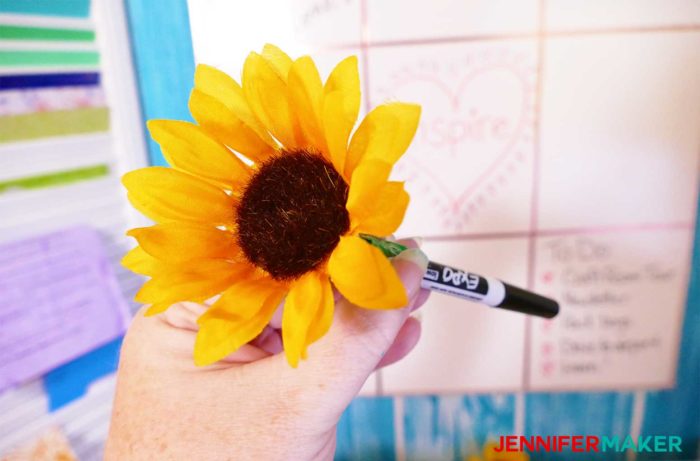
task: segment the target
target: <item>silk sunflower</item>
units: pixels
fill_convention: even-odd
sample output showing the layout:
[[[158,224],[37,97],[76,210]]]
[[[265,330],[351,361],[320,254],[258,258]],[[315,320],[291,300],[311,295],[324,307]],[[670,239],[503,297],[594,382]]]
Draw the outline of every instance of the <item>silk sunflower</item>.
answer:
[[[206,65],[198,65],[188,106],[196,123],[167,120],[150,120],[147,127],[172,168],[148,167],[127,173],[122,179],[133,206],[156,223],[150,227],[132,229],[128,232],[139,244],[124,257],[123,264],[131,270],[149,277],[134,299],[149,306],[146,315],[156,314],[181,301],[202,302],[220,295],[198,320],[199,329],[194,348],[195,364],[206,365],[220,360],[259,335],[284,299],[282,338],[287,361],[294,367],[306,356],[308,346],[323,336],[332,323],[334,304],[333,286],[351,302],[366,309],[393,309],[407,305],[407,296],[397,273],[382,252],[359,237],[360,232],[382,236],[392,234],[401,223],[410,199],[402,182],[389,181],[390,170],[410,144],[418,125],[420,106],[396,102],[380,105],[369,112],[354,132],[361,96],[357,60],[353,55],[338,63],[324,84],[312,59],[306,56],[293,60],[276,46],[266,45],[261,53],[250,53],[245,62],[240,85],[225,73]]]

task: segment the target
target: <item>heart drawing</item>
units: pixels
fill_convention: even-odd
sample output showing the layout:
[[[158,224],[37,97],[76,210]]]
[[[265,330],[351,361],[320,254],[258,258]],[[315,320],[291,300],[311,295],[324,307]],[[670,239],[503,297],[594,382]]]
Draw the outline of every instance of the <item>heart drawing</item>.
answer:
[[[508,184],[516,178],[529,173],[533,141],[535,80],[536,74],[532,56],[506,49],[491,49],[484,51],[453,53],[435,53],[429,58],[409,61],[392,68],[387,79],[377,86],[377,99],[414,101],[423,105],[421,123],[409,153],[396,166],[396,176],[406,180],[413,200],[405,223],[410,233],[433,236],[449,236],[469,231],[475,219],[495,200],[509,191]]]

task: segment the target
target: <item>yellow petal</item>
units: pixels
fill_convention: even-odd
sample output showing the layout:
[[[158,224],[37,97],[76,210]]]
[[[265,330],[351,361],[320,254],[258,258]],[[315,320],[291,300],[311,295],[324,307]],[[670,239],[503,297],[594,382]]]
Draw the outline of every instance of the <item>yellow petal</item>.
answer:
[[[339,172],[343,172],[347,150],[349,136],[356,122],[360,107],[361,95],[357,60],[357,56],[350,56],[339,63],[332,71],[324,87],[324,97],[322,107],[322,113],[323,127],[330,159]]]
[[[287,148],[295,148],[297,144],[295,123],[293,114],[288,100],[287,87],[286,83],[269,62],[257,53],[250,53],[244,64],[243,73],[243,88],[245,96],[253,112],[264,125],[271,134]]]
[[[164,270],[164,265],[155,258],[143,250],[140,246],[137,246],[131,250],[122,258],[121,263],[124,267],[135,273],[144,275],[151,276],[160,271]]]
[[[331,280],[342,295],[352,303],[362,307],[373,309],[387,309],[400,308],[406,306],[408,301],[405,289],[395,270],[389,261],[380,250],[356,236],[343,236],[330,257],[328,267]]]
[[[410,198],[407,192],[405,191],[403,182],[388,182],[376,196],[373,205],[371,212],[366,216],[359,220],[357,230],[355,231],[380,236],[387,236],[393,234],[398,229],[404,218],[409,202]],[[353,178],[357,175],[358,168]]]
[[[327,333],[331,326],[333,318],[335,300],[331,284],[329,278],[326,274],[321,274],[320,277],[322,293],[322,298],[318,310],[314,316],[308,329],[306,341],[307,347],[315,342]],[[301,358],[306,358],[305,350]]]
[[[281,78],[286,81],[292,64],[292,60],[286,53],[276,46],[268,43],[264,45],[262,52],[262,57],[266,59]]]
[[[351,179],[346,207],[352,220],[361,222],[372,214],[377,196],[386,184],[392,168],[390,164],[377,160],[371,159],[363,162],[358,166],[353,174]]]
[[[312,59],[307,55],[296,60],[292,65],[289,71],[288,82],[290,101],[304,137],[303,145],[314,149],[325,154],[327,150],[321,122],[321,107],[323,96],[323,87],[320,75]]]
[[[213,185],[195,177],[170,168],[162,167],[148,167],[129,172],[122,177],[122,181],[128,191],[128,198],[134,207],[148,217],[157,222],[180,221],[201,222],[212,225],[232,225],[234,221],[235,207],[235,201],[220,189]]]
[[[147,317],[159,314],[166,311],[173,303],[166,302],[164,303],[157,303],[150,305],[144,314]]]
[[[131,229],[127,234],[134,237],[145,252],[162,261],[175,263],[201,259],[223,259],[232,260],[240,257],[240,250],[235,236],[230,232],[213,227],[194,223],[172,222],[144,228]]]
[[[211,364],[224,358],[259,335],[269,322],[286,292],[279,284],[271,283],[266,289],[240,290],[245,294],[237,299],[228,298],[225,304],[220,300],[197,320],[200,328],[196,338],[194,350],[194,360],[196,365],[203,366]],[[239,312],[254,313],[249,317],[239,317]]]
[[[252,270],[250,265],[243,263],[233,263],[221,260],[198,260],[190,263],[187,267],[179,266],[173,266],[170,270],[155,274],[152,279],[146,282],[135,296],[135,300],[144,304],[186,301],[201,302],[222,292],[240,279],[249,276]]]
[[[202,315],[198,321],[206,321],[212,317],[231,318],[242,320],[251,318],[255,316],[264,302],[270,294],[284,289],[285,285],[268,277],[257,277],[237,282],[225,291],[212,307],[206,313]]]
[[[200,91],[216,98],[232,110],[238,108],[240,103],[245,103],[245,101],[241,87],[234,79],[224,72],[214,67],[203,64],[198,64],[195,70],[194,81],[194,87]]]
[[[250,174],[250,169],[239,159],[223,145],[210,138],[201,127],[187,122],[168,120],[150,120],[147,125],[153,139],[160,145],[165,158],[173,167],[214,182],[230,190],[235,186],[240,187],[245,183]]]
[[[348,138],[356,120],[356,115],[352,116],[352,108],[347,106],[352,103],[347,95],[340,92],[334,92],[324,96],[322,111],[322,116],[324,127],[324,133],[327,147],[328,157],[338,172],[343,173],[347,150]]]
[[[358,67],[358,61],[357,56],[349,56],[337,64],[330,74],[324,87],[324,91],[326,94],[338,91],[346,92],[350,94],[357,94],[358,98],[357,100],[358,112],[360,102],[359,98],[360,90],[360,83]]]
[[[351,177],[352,173],[362,160],[377,159],[393,165],[403,154],[411,142],[416,131],[421,111],[420,106],[414,104],[400,103],[390,103],[375,107],[364,119],[351,139],[344,170],[346,177]]]
[[[327,315],[328,310],[332,313],[333,302],[332,291],[329,298],[330,285],[327,276],[316,271],[310,271],[295,281],[286,299],[283,313],[282,328],[283,343],[286,357],[291,367],[296,367],[300,359],[306,356],[306,350],[309,343],[312,324],[314,327],[313,335],[318,335],[322,329],[326,327],[327,318],[317,320],[317,317]],[[329,309],[328,303],[332,304]]]
[[[251,130],[255,132],[261,139],[272,147],[276,147],[276,145],[263,125],[254,114],[249,106],[244,94],[242,87],[231,77],[225,73],[213,67],[201,64],[196,67],[194,82],[196,90],[214,98],[222,104],[247,126]]]
[[[258,162],[262,162],[275,152],[276,142],[268,135],[263,138],[245,121],[235,112],[230,109],[219,100],[195,88],[190,94],[189,107],[193,117],[201,126],[203,130],[218,141],[228,146],[252,160]]]

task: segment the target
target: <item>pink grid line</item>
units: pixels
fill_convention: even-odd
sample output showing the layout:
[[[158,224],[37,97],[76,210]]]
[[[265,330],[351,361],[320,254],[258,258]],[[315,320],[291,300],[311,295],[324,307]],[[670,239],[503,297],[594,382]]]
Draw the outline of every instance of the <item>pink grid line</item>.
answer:
[[[359,4],[360,12],[360,56],[362,64],[362,75],[364,83],[363,86],[365,109],[367,113],[371,110],[369,61],[368,57],[369,51],[368,43],[369,39],[369,31],[367,17],[367,0],[360,0]],[[376,385],[375,386],[375,396],[384,396],[383,378],[381,370],[374,371]]]
[[[370,88],[369,77],[369,60],[368,56],[369,52],[369,31],[367,17],[367,0],[360,0],[360,36],[361,40],[360,45],[360,51],[363,69],[362,73],[364,82],[364,93],[365,109],[368,113],[371,108]]]
[[[597,226],[587,227],[558,228],[554,229],[541,229],[536,232],[536,236],[545,237],[567,235],[588,234],[621,233],[639,231],[656,231],[679,230],[689,230],[694,228],[694,223],[690,221],[678,221],[676,222],[658,222],[642,223],[626,225]]]
[[[637,223],[622,225],[558,228],[543,229],[494,232],[470,233],[452,235],[423,237],[423,240],[430,242],[465,241],[484,240],[494,240],[524,238],[531,238],[584,235],[638,232],[657,231],[690,230],[694,229],[694,223],[689,221],[679,221],[675,222],[659,222]]]
[[[378,48],[424,45],[447,44],[471,42],[503,41],[507,40],[536,39],[542,35],[546,38],[551,39],[572,37],[643,33],[665,33],[696,32],[700,31],[700,24],[676,24],[660,26],[634,26],[614,28],[601,28],[540,31],[534,33],[526,32],[501,33],[497,34],[474,34],[468,35],[410,39],[384,40],[370,41],[367,33],[368,27],[365,20],[362,26],[360,43],[347,43],[334,45],[327,47],[321,47],[317,51],[328,51],[354,49],[360,47],[365,47],[369,49]],[[360,8],[365,10],[362,14],[366,19],[366,0],[362,0]]]
[[[546,0],[539,0],[538,4],[537,49],[536,54],[537,58],[537,78],[535,90],[533,130],[533,141],[532,184],[530,206],[530,219],[529,230],[531,234],[528,239],[526,279],[528,289],[534,290],[536,263],[536,247],[537,239],[534,233],[538,230],[539,207],[540,165],[541,143],[540,125],[542,116],[542,98],[543,90],[542,86],[545,55],[545,12]],[[529,391],[530,387],[532,357],[530,349],[532,332],[532,319],[528,315],[525,320],[525,327],[523,357],[523,370],[522,385],[525,392]]]

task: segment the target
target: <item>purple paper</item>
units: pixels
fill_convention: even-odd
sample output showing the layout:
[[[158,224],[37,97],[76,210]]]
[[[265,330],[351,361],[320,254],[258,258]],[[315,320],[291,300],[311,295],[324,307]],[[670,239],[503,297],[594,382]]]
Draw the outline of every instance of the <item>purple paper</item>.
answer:
[[[0,391],[40,375],[117,337],[125,331],[130,315],[111,267],[103,249],[99,234],[88,227],[79,227],[9,244],[0,245]]]

